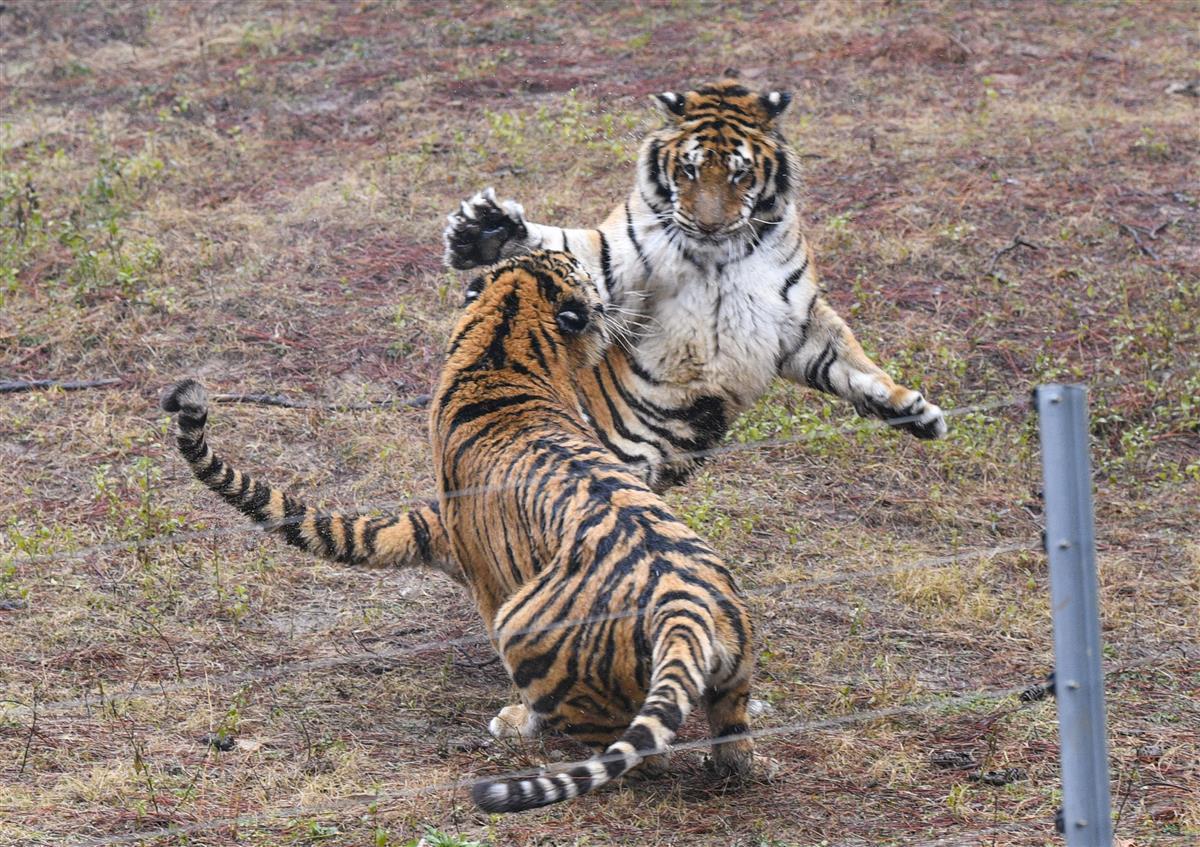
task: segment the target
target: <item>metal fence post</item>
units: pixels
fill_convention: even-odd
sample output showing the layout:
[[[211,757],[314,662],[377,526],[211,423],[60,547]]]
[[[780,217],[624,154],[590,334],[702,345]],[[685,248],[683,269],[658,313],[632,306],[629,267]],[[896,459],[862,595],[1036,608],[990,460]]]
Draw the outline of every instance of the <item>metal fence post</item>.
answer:
[[[1037,399],[1044,480],[1047,555],[1049,559],[1055,656],[1055,684],[1060,736],[1064,832],[1068,847],[1112,847],[1112,830],[1097,580],[1088,442],[1087,397],[1084,386],[1049,384],[1038,387]]]

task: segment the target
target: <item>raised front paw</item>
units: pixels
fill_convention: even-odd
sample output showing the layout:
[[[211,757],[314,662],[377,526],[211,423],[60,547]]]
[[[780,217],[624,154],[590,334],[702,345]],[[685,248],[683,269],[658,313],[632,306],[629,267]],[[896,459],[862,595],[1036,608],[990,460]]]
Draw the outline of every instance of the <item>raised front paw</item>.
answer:
[[[493,264],[503,257],[503,248],[510,243],[524,238],[527,233],[523,208],[516,202],[509,200],[497,203],[494,190],[490,187],[463,202],[459,210],[448,216],[448,224],[444,231],[445,263],[458,270]]]

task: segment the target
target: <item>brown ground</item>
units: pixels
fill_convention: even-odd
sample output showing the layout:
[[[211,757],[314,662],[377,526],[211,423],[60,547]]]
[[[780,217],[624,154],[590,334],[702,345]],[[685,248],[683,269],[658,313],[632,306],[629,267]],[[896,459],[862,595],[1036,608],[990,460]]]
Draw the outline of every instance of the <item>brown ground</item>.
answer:
[[[117,388],[5,395],[0,404],[0,843],[61,844],[145,832],[144,844],[410,844],[433,826],[429,844],[582,845],[1048,844],[1059,796],[1053,703],[984,700],[772,735],[759,748],[782,764],[779,778],[736,789],[707,780],[697,751],[679,753],[669,776],[523,816],[483,818],[461,789],[412,790],[577,753],[559,741],[517,749],[486,740],[484,724],[512,693],[463,594],[439,576],[354,572],[310,561],[252,533],[186,475],[154,400],[178,376],[199,375],[216,391],[267,392],[336,406],[424,393],[433,379],[463,281],[440,269],[440,227],[457,199],[492,182],[539,220],[593,223],[627,190],[638,137],[655,121],[644,95],[740,69],[751,81],[796,92],[784,126],[805,161],[806,210],[831,298],[888,370],[950,408],[1012,397],[1049,378],[1096,382],[1092,406],[1114,801],[1124,844],[1185,843],[1200,832],[1200,549],[1194,537],[1200,497],[1200,192],[1196,97],[1165,90],[1200,75],[1195,3],[840,4],[626,4],[594,21],[560,9],[378,2],[329,4],[6,2],[0,12],[0,378],[120,378]],[[1036,544],[1040,523],[1037,428],[1021,405],[955,417],[949,441],[929,445],[892,433],[832,434],[854,420],[845,404],[782,386],[745,419],[730,443],[800,437],[800,444],[731,451],[671,500],[720,549],[748,588],[806,583],[753,601],[762,634],[757,693],[775,705],[763,728],[1033,683],[1052,666],[1046,568],[1040,553],[1020,551],[874,576],[862,573],[1000,545]],[[391,504],[431,491],[423,411],[409,408],[356,411],[219,406],[213,437],[233,457],[325,503]],[[942,750],[970,754],[980,769],[1022,768],[1026,778],[995,788],[931,760]],[[63,558],[47,554],[207,528],[223,532],[180,543]],[[219,730],[237,741],[232,751],[211,751],[200,739]],[[165,826],[200,826],[188,835],[161,836]],[[458,647],[403,648],[462,637]]]

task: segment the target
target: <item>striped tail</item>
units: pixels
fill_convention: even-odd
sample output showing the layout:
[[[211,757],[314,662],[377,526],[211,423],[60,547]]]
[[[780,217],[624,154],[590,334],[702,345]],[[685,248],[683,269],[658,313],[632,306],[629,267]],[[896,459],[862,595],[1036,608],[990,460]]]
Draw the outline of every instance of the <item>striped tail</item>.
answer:
[[[594,790],[622,776],[652,754],[661,753],[673,741],[704,688],[704,674],[689,646],[697,642],[702,645],[705,660],[711,653],[711,636],[689,620],[685,624],[668,619],[660,631],[649,692],[638,714],[624,733],[600,755],[574,765],[564,771],[541,776],[477,782],[472,789],[472,797],[480,808],[489,812],[517,812],[561,802]],[[672,637],[672,629],[678,630],[686,627],[690,637]]]
[[[383,517],[322,513],[273,486],[254,479],[229,465],[209,447],[205,434],[208,412],[207,394],[201,384],[189,378],[170,388],[161,400],[163,410],[178,414],[177,446],[198,480],[254,521],[282,537],[292,546],[334,562],[371,567],[400,567],[423,566],[439,570],[461,583],[462,573],[453,557],[436,502],[424,503],[402,515]]]

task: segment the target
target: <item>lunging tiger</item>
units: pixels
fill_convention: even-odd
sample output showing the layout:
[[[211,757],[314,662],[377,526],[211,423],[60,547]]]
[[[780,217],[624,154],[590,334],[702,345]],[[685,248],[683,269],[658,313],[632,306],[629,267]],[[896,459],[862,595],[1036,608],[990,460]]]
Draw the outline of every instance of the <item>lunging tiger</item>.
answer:
[[[540,247],[562,249],[577,257],[592,275],[625,343],[612,344],[600,363],[577,374],[578,400],[602,443],[658,492],[684,480],[721,441],[736,416],[761,397],[776,376],[846,398],[860,414],[883,418],[921,438],[938,438],[947,432],[942,411],[916,391],[900,386],[869,359],[847,326],[819,294],[814,260],[801,228],[797,166],[777,123],[792,98],[784,92],[755,93],[730,79],[680,94],[667,91],[654,97],[668,121],[641,144],[634,189],[596,229],[566,229],[529,222],[516,202],[497,204],[490,188],[463,204],[445,231],[447,263],[458,268],[474,267]],[[381,518],[334,515],[312,532],[285,531],[289,543],[334,560],[386,566],[428,565],[456,577],[458,573],[435,504],[426,504],[408,514]]]
[[[610,340],[613,319],[585,268],[568,254],[540,251],[503,263],[472,285],[476,295],[451,336],[447,358],[432,402],[430,427],[442,520],[449,548],[458,562],[491,638],[521,694],[522,703],[504,708],[489,727],[496,736],[528,736],[545,729],[565,732],[604,754],[541,776],[480,782],[473,789],[474,800],[487,811],[518,811],[569,799],[615,779],[668,745],[694,706],[703,702],[714,740],[713,762],[719,775],[745,776],[752,768],[753,744],[747,737],[747,705],[753,663],[751,623],[731,576],[713,551],[670,511],[646,483],[597,439],[577,400],[575,380],[580,369],[596,365]],[[198,477],[260,521],[288,521],[296,533],[332,552],[365,543],[366,524],[324,524],[278,491],[250,479],[215,457],[203,438],[208,406],[202,388],[189,379],[165,396],[164,409],[178,413],[179,445]]]

